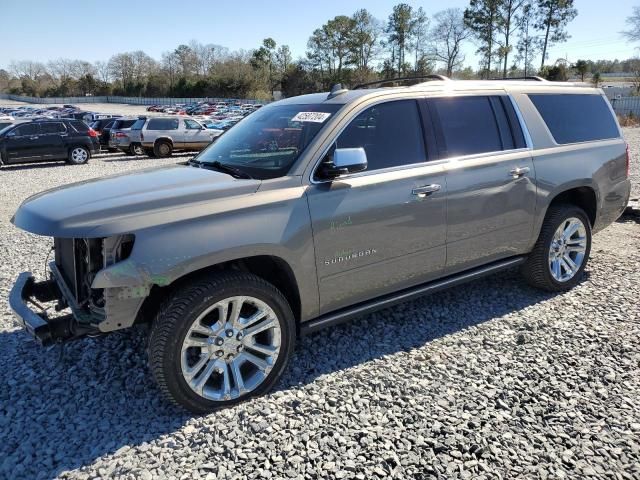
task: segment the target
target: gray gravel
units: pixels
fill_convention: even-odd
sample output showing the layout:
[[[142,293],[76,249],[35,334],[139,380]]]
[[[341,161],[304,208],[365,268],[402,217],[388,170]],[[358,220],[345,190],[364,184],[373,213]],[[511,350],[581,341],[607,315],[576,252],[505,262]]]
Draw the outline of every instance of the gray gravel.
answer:
[[[144,332],[122,332],[102,339],[87,339],[68,345],[60,362],[57,349],[43,350],[13,325],[7,303],[0,302],[0,434],[0,478],[30,478],[230,479],[237,478],[496,478],[585,478],[640,479],[640,225],[626,217],[595,237],[585,281],[568,294],[548,295],[528,288],[513,271],[374,314],[349,324],[324,331],[301,340],[289,370],[274,393],[208,416],[192,418],[162,402],[146,365]],[[34,192],[73,181],[175,161],[139,159],[106,155],[85,166],[16,167],[0,170],[2,198],[0,209],[0,296],[5,299],[16,273],[28,269],[41,273],[51,241],[18,231],[7,222],[21,200]],[[640,194],[640,128],[625,131],[634,153],[634,194]]]

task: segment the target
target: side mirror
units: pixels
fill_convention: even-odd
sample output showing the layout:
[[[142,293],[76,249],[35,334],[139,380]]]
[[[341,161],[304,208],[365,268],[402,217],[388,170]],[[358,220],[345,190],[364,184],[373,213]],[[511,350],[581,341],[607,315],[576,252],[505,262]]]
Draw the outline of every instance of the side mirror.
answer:
[[[356,148],[339,148],[335,149],[332,156],[328,156],[321,165],[320,172],[323,178],[332,179],[341,176],[366,170],[368,165],[366,151],[361,147]]]
[[[11,131],[6,134],[6,137],[15,137],[16,135],[15,131]]]

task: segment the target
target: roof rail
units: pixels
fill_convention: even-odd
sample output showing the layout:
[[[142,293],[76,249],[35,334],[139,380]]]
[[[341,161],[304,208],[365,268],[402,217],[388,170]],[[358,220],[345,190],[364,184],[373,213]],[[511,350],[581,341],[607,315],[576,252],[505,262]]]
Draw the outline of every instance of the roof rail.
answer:
[[[539,76],[521,76],[519,77],[495,78],[491,79],[492,80],[501,81],[522,80],[538,81],[543,82],[547,82],[547,80]]]
[[[424,80],[433,80],[448,81],[450,80],[447,76],[435,74],[429,74],[429,75],[410,77],[404,77],[380,80],[356,85],[353,89],[359,89],[370,86],[388,83],[394,83],[403,81]]]

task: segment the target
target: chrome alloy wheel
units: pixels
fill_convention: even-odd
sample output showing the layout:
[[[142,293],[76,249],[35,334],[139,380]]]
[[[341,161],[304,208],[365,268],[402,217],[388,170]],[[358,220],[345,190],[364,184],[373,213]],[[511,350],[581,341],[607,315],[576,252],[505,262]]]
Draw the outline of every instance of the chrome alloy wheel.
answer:
[[[83,148],[77,147],[72,150],[71,155],[72,161],[75,163],[82,163],[86,162],[88,158],[88,154],[86,150]]]
[[[280,322],[273,310],[264,302],[256,298],[247,296],[234,296],[217,302],[201,313],[188,330],[181,348],[181,369],[183,377],[192,390],[204,398],[216,401],[232,400],[251,392],[263,382],[275,364],[279,354],[281,338]]]
[[[581,220],[574,217],[566,219],[557,229],[552,239],[549,252],[549,266],[551,274],[556,281],[561,282],[565,282],[573,278],[583,263],[587,245],[587,235],[585,226]]]

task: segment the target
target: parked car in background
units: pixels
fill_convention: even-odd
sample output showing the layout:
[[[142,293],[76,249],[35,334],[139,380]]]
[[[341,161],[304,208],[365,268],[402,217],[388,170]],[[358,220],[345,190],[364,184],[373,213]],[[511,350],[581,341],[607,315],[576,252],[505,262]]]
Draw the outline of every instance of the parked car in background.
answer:
[[[15,123],[15,119],[11,116],[7,115],[0,115],[0,130],[4,129],[6,127],[11,125]]]
[[[189,117],[151,117],[136,121],[129,132],[131,142],[140,144],[147,155],[154,157],[168,157],[176,150],[198,151],[202,150],[221,134],[221,131],[207,129],[204,125]]]
[[[98,134],[83,121],[72,119],[45,119],[43,120],[32,120],[19,122],[0,131],[0,160],[3,165],[54,160],[65,160],[71,164],[84,164],[90,159],[91,155],[99,150]]]
[[[122,151],[128,155],[141,155],[144,153],[141,145],[138,141],[131,142],[131,128],[137,121],[145,119],[147,117],[139,117],[137,118],[120,118],[115,120],[110,129],[109,134],[109,148],[113,150],[118,150]]]
[[[92,129],[95,130],[98,136],[101,149],[108,149],[108,135],[109,129],[115,120],[116,119],[110,118],[105,119],[100,119],[94,121],[89,124]]]

